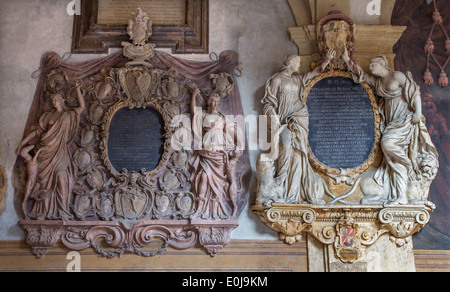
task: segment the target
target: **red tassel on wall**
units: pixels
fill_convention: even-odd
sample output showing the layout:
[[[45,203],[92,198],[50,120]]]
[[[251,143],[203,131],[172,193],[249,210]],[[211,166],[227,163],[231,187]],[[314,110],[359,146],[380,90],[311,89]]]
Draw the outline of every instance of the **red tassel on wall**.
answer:
[[[447,87],[449,83],[449,81],[447,75],[443,70],[440,74],[440,77],[438,81],[438,86],[441,87]]]
[[[431,38],[430,38],[426,41],[424,49],[426,53],[430,54],[434,53],[434,44]]]
[[[434,10],[432,16],[432,22],[433,24],[429,36],[424,45],[424,50],[427,54],[427,68],[424,74],[424,83],[430,86],[434,84],[434,80],[432,74],[430,70],[430,58],[432,58],[437,65],[441,70],[441,72],[438,81],[438,87],[448,87],[448,77],[445,70],[450,60],[450,55],[448,57],[447,60],[443,66],[441,64],[434,55],[435,49],[435,45],[432,39],[434,30],[436,26],[439,26],[446,38],[445,45],[445,50],[447,54],[450,54],[450,44],[450,39],[447,33],[443,24],[443,18],[438,9],[437,10],[436,0],[433,0]],[[432,4],[429,1],[428,4]]]
[[[441,24],[443,23],[443,19],[438,10],[439,9],[435,9],[435,11],[433,13],[432,20],[433,18],[433,23],[437,24]]]
[[[432,75],[430,71],[428,70],[427,70],[424,75],[424,81],[426,85],[430,85],[430,86],[434,84],[434,80]]]

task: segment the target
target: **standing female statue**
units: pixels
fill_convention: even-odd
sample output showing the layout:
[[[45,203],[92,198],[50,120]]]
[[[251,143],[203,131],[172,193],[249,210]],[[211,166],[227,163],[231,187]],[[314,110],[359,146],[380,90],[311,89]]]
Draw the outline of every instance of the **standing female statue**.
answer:
[[[194,193],[198,199],[198,204],[197,211],[194,217],[204,219],[229,219],[235,217],[237,209],[235,198],[238,191],[235,170],[237,162],[240,157],[244,152],[236,148],[234,143],[238,128],[235,123],[228,123],[225,116],[219,112],[221,98],[218,93],[213,92],[208,99],[208,110],[204,111],[196,107],[196,99],[200,95],[200,91],[197,87],[192,95],[191,110],[193,117],[193,124],[194,138],[198,144],[201,140],[201,147],[196,146],[195,152],[191,162],[192,173],[191,178]],[[227,201],[231,202],[233,209],[231,213],[226,206]]]
[[[270,118],[277,121],[278,134],[274,135],[274,143],[273,147],[279,147],[278,156],[273,158],[277,163],[275,178],[275,183],[283,189],[283,197],[281,200],[289,204],[294,204],[302,202],[307,202],[313,204],[324,204],[322,197],[324,193],[324,185],[322,179],[315,174],[309,162],[308,155],[308,141],[309,113],[306,105],[302,100],[303,93],[306,87],[312,79],[319,75],[328,65],[335,55],[335,50],[329,50],[326,61],[314,70],[303,77],[297,74],[300,67],[300,56],[294,55],[290,55],[285,58],[284,66],[281,72],[277,73],[266,82],[265,95],[261,102],[264,104],[264,114]]]
[[[16,150],[16,154],[22,156],[27,163],[28,180],[26,186],[25,195],[23,203],[24,211],[26,216],[31,219],[44,220],[66,220],[72,218],[69,210],[70,200],[70,196],[72,191],[74,170],[69,146],[74,139],[80,122],[80,116],[85,109],[85,104],[84,97],[81,92],[82,82],[80,79],[76,84],[79,107],[72,109],[66,107],[62,95],[58,93],[53,93],[50,98],[54,107],[53,111],[43,114],[40,118],[38,124],[31,128],[31,129]],[[25,209],[27,201],[31,198],[35,200],[34,206],[29,212]],[[34,155],[29,152],[34,149]]]
[[[409,183],[421,176],[433,176],[437,173],[438,153],[432,142],[425,125],[425,119],[422,114],[422,106],[419,86],[415,83],[410,72],[404,73],[390,70],[385,56],[380,55],[372,59],[370,67],[373,76],[366,74],[358,65],[352,64],[346,50],[342,56],[348,67],[355,75],[355,82],[365,82],[375,87],[377,95],[382,97],[379,105],[382,118],[382,138],[381,145],[384,157],[383,165],[375,172],[374,179],[385,191],[384,196],[390,204],[406,205],[411,203],[408,197]],[[434,161],[433,174],[425,173],[429,167],[421,162],[429,164],[430,160]]]

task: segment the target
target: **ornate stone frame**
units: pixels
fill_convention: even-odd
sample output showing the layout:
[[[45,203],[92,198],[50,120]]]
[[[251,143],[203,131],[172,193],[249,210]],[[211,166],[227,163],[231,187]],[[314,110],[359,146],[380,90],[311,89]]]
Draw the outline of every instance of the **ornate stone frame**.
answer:
[[[128,102],[120,101],[112,106],[105,115],[102,126],[101,142],[101,156],[105,165],[111,174],[117,177],[121,174],[122,170],[115,169],[110,160],[109,157],[108,145],[110,125],[113,118],[118,111],[125,108],[134,109],[136,108],[135,104]],[[164,146],[164,152],[157,167],[152,170],[146,170],[145,173],[146,177],[152,178],[161,172],[167,165],[173,152],[171,145],[173,130],[171,126],[172,119],[170,117],[158,103],[154,101],[150,101],[145,103],[142,107],[143,108],[151,107],[160,113],[163,118],[165,125],[164,124],[165,132],[164,137],[165,141]]]
[[[350,177],[355,177],[364,173],[374,164],[381,150],[380,145],[381,135],[380,124],[381,120],[375,95],[371,87],[366,83],[361,83],[366,92],[371,103],[374,121],[374,146],[367,160],[361,165],[353,169],[344,170],[346,175]],[[343,169],[335,169],[330,167],[319,161],[311,149],[310,145],[308,145],[310,163],[319,172],[334,178],[337,176],[343,175]],[[315,85],[320,81],[326,78],[333,77],[344,77],[352,79],[351,73],[344,71],[330,71],[321,74],[312,80],[308,85],[303,96],[303,102],[306,103],[310,92]]]
[[[174,54],[202,54],[209,53],[209,0],[186,0],[187,6],[186,25],[153,26],[153,35],[150,40],[160,48],[170,48]],[[121,48],[121,41],[128,41],[127,29],[126,25],[115,26],[101,25],[97,23],[98,8],[98,0],[81,0],[81,15],[74,15],[74,21],[72,43],[72,53],[83,54],[96,53],[94,54],[108,53],[109,48]]]

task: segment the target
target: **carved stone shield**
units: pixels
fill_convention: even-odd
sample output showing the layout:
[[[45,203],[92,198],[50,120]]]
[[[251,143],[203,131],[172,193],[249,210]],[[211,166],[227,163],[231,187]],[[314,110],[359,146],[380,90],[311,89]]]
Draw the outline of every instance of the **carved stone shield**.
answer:
[[[337,236],[335,240],[335,248],[337,257],[341,259],[345,263],[353,263],[362,256],[363,252],[363,247],[361,243],[361,238],[359,234],[359,226],[352,221],[354,220],[351,217],[342,219],[336,226]]]
[[[144,101],[151,91],[151,90],[155,84],[153,84],[157,81],[152,79],[152,73],[148,68],[142,67],[135,67],[123,69],[119,71],[119,79],[122,87],[124,91],[128,98],[136,102]]]
[[[138,187],[129,187],[118,190],[115,194],[115,201],[117,208],[117,215],[125,219],[130,220],[136,220],[148,215],[152,204],[152,200],[150,195],[143,189]]]
[[[342,244],[346,247],[352,247],[354,241],[355,235],[355,229],[351,227],[343,227],[340,229],[340,233]]]

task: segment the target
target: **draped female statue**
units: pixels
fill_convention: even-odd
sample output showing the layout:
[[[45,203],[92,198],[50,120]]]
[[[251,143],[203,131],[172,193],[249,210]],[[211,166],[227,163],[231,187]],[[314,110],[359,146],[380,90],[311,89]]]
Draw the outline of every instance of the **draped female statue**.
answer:
[[[355,82],[365,82],[375,87],[377,95],[381,98],[379,106],[382,119],[381,127],[382,135],[381,146],[384,158],[382,165],[375,173],[373,178],[383,190],[383,194],[376,198],[365,200],[368,204],[382,200],[390,204],[397,204],[404,205],[412,203],[408,193],[412,193],[411,182],[419,180],[423,177],[431,179],[436,175],[438,167],[438,154],[425,125],[425,118],[422,114],[422,106],[419,86],[414,81],[410,72],[404,73],[390,70],[385,56],[380,55],[372,59],[370,65],[371,75],[367,74],[357,65],[352,63],[349,58],[347,52],[343,52],[343,58],[354,75]]]
[[[235,138],[239,129],[235,123],[228,122],[226,118],[219,110],[221,99],[220,95],[214,91],[208,98],[208,108],[205,112],[200,108],[196,108],[196,99],[200,95],[200,91],[197,87],[192,95],[191,110],[193,117],[193,122],[194,140],[200,144],[196,146],[195,152],[191,162],[191,168],[192,172],[191,179],[194,194],[197,196],[198,204],[196,215],[193,217],[204,219],[229,219],[235,217],[237,210],[235,199],[238,190],[235,172],[236,165],[238,160],[243,153],[242,149],[236,148]],[[230,202],[233,210],[230,212],[226,202]]]
[[[41,116],[38,123],[30,130],[16,150],[16,154],[22,156],[27,163],[28,180],[26,186],[25,195],[23,203],[25,215],[30,219],[45,220],[66,220],[72,218],[69,208],[75,172],[69,147],[75,137],[80,121],[80,116],[85,109],[85,103],[83,94],[81,93],[82,81],[78,80],[76,84],[79,107],[72,109],[66,108],[63,96],[59,93],[51,93],[50,98],[55,109],[46,113]],[[31,211],[25,210],[26,202],[32,198],[35,202]],[[29,153],[33,150],[33,154]]]
[[[313,204],[326,204],[322,199],[324,192],[324,181],[314,173],[308,158],[308,139],[309,115],[307,106],[302,100],[303,92],[311,80],[320,74],[328,65],[335,55],[335,50],[329,50],[326,61],[312,71],[301,77],[298,73],[300,66],[300,56],[290,55],[285,58],[284,66],[281,72],[277,73],[266,82],[265,95],[262,101],[264,108],[264,114],[268,117],[276,120],[276,127],[272,136],[272,147],[278,148],[278,156],[269,158],[277,163],[274,180],[275,185],[281,187],[283,194],[279,201],[290,204],[305,202]],[[263,185],[268,182],[261,182]]]

